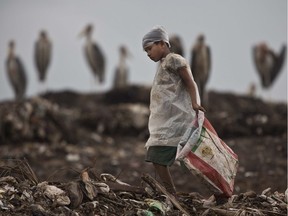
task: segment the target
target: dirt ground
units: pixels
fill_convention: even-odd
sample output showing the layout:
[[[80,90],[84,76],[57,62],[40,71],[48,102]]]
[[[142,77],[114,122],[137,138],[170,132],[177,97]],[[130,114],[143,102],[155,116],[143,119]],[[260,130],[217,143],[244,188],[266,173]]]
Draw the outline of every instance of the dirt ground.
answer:
[[[6,101],[0,103],[0,114],[1,120],[0,129],[0,166],[12,166],[16,159],[26,159],[40,181],[61,182],[76,180],[84,168],[94,168],[99,173],[110,173],[125,182],[135,186],[141,186],[141,177],[144,172],[158,179],[151,164],[144,162],[145,152],[144,146],[148,136],[147,125],[149,97],[149,88],[133,86],[121,92],[109,92],[101,94],[82,94],[68,91],[62,92],[50,92],[43,95],[41,100],[29,99],[25,102],[17,103]],[[287,104],[266,102],[261,99],[227,93],[210,92],[206,115],[224,142],[232,148],[239,158],[239,167],[235,182],[234,194],[238,194],[253,191],[259,194],[268,187],[283,194],[287,188]],[[207,198],[212,194],[202,182],[178,164],[177,162],[170,168],[177,190],[186,193],[197,192]],[[135,122],[133,114],[135,106],[138,119]],[[129,110],[122,104],[133,105]]]
[[[26,158],[40,181],[67,181],[78,178],[81,170],[89,167],[94,168],[100,173],[110,173],[127,183],[137,186],[142,182],[140,178],[143,173],[148,173],[157,179],[156,175],[151,164],[144,162],[145,152],[144,145],[145,141],[129,137],[117,137],[115,138],[107,137],[103,145],[84,145],[78,146],[65,143],[57,144],[52,144],[48,146],[44,143],[26,143],[14,145],[1,145],[1,163],[8,164],[14,158]],[[269,136],[258,138],[246,138],[228,139],[224,141],[231,146],[239,158],[239,168],[235,182],[235,193],[241,193],[252,190],[259,194],[265,189],[270,187],[272,190],[284,193],[287,188],[287,159],[286,161],[287,148],[285,144],[285,138],[275,138]],[[177,163],[171,167],[171,172],[176,186],[179,191],[186,192],[198,192],[206,197],[212,194],[202,182]]]

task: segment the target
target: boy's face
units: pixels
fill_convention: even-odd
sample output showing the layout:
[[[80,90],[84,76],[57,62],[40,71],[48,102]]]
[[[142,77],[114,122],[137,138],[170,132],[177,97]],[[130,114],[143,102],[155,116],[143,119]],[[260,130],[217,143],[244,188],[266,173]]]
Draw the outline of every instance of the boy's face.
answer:
[[[164,53],[164,49],[165,43],[157,42],[156,43],[152,43],[154,44],[148,46],[144,49],[148,56],[152,61],[157,62],[163,58]]]

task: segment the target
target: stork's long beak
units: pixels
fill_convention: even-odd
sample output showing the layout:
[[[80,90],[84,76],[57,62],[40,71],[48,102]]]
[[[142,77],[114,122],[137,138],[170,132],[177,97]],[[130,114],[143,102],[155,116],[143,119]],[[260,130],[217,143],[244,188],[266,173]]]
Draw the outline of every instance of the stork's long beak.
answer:
[[[84,30],[83,30],[78,34],[78,38],[82,38],[82,37],[86,36],[87,32],[85,28]]]
[[[134,57],[130,51],[129,49],[127,52],[127,58],[129,58],[129,59]]]
[[[13,54],[13,51],[11,47],[8,47],[7,51],[7,55],[10,56],[14,55]]]
[[[15,47],[14,49],[15,44],[14,46],[14,41],[10,41],[9,44],[7,51],[7,52],[9,56],[13,56],[14,52]]]
[[[134,57],[130,50],[128,48],[124,49],[126,50],[126,54],[125,55],[127,56],[125,57],[129,59]]]

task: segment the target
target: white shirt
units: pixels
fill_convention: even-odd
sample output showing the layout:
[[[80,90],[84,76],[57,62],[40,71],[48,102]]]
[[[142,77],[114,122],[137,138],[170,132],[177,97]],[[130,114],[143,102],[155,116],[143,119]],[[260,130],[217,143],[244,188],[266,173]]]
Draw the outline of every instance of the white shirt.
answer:
[[[191,124],[195,116],[195,111],[193,110],[190,96],[178,72],[178,69],[186,66],[191,76],[194,81],[190,67],[186,60],[180,55],[173,53],[169,53],[166,57],[162,59],[154,79],[150,95],[150,114],[148,128],[150,133],[150,137],[146,143],[145,147],[154,146],[177,146],[181,138],[187,129]],[[197,96],[197,103],[200,103],[200,99],[198,91],[196,86]]]

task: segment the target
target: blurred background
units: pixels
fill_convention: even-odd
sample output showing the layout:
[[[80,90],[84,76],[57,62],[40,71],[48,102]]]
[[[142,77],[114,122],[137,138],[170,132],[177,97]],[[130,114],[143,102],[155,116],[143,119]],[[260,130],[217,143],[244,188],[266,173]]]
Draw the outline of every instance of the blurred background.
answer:
[[[149,173],[156,178],[156,174],[149,163],[144,160],[146,151],[144,146],[149,136],[148,125],[150,96],[149,94],[158,64],[148,58],[142,47],[142,37],[156,25],[163,25],[171,36],[176,35],[180,37],[184,56],[190,64],[192,58],[200,54],[191,53],[200,34],[210,49],[212,66],[206,87],[207,94],[203,94],[206,115],[220,137],[239,156],[239,166],[235,181],[235,195],[251,190],[262,195],[265,189],[282,193],[287,189],[287,56],[286,52],[287,40],[287,0],[244,0],[240,1],[222,0],[143,1],[127,0],[84,0],[46,0],[0,0],[0,174],[5,175],[17,175],[17,170],[10,170],[22,157],[28,160],[40,181],[64,182],[78,179],[83,170],[90,166],[96,173],[109,173],[132,185],[141,184],[140,178],[143,173]],[[196,191],[208,197],[212,194],[202,183],[176,164],[170,168],[178,191]],[[4,203],[8,209],[15,204],[14,194],[7,193]],[[18,97],[9,83],[13,77],[18,93]],[[84,48],[88,48],[88,56],[92,65],[88,63]],[[252,200],[241,197],[248,202],[250,209]],[[201,54],[205,53],[205,49],[198,46]],[[26,212],[21,202],[20,211]],[[30,200],[26,207],[29,211],[31,205]],[[50,207],[54,207],[49,201],[46,208]],[[275,210],[274,200],[271,209]],[[10,67],[7,71],[7,59]],[[41,83],[38,74],[42,74]],[[284,204],[283,211],[288,210]],[[34,62],[37,55],[38,63]],[[128,68],[128,74],[124,71]]]
[[[7,77],[5,62],[7,57],[9,40],[15,40],[15,53],[21,59],[25,69],[28,81],[26,95],[31,96],[38,94],[41,89],[38,79],[34,59],[34,45],[41,30],[45,30],[52,43],[52,55],[45,82],[45,89],[49,91],[71,89],[81,92],[95,92],[105,91],[111,88],[113,80],[115,68],[119,60],[119,47],[125,44],[132,56],[127,62],[129,69],[129,83],[151,85],[155,74],[156,64],[147,57],[141,46],[141,41],[144,34],[156,25],[163,25],[170,34],[176,34],[180,36],[184,49],[184,56],[189,62],[191,57],[191,49],[200,33],[204,34],[212,54],[212,63],[211,74],[206,89],[244,94],[248,92],[249,87],[253,82],[256,87],[256,95],[266,100],[287,102],[287,66],[285,62],[271,88],[265,89],[261,88],[260,79],[253,62],[252,47],[258,43],[264,42],[276,52],[280,50],[281,46],[287,43],[287,0],[245,0],[239,1],[221,0],[217,1],[209,0],[200,1],[192,0],[185,0],[180,3],[171,0],[163,1],[142,1],[128,0],[124,1],[108,0],[104,1],[94,0],[79,1],[75,0],[50,1],[28,0],[24,1],[8,0],[0,0],[0,100],[14,99],[14,94]],[[94,77],[85,59],[83,49],[86,39],[78,37],[87,24],[91,24],[94,28],[92,38],[100,47],[106,59],[105,80],[101,85]]]

